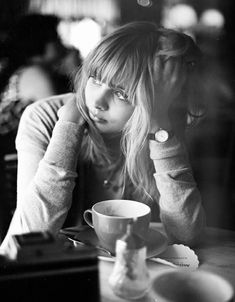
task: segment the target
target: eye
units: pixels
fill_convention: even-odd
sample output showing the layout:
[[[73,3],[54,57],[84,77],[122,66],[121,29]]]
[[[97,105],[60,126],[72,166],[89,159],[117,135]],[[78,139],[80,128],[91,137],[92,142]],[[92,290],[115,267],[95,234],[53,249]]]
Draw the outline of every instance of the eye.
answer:
[[[128,101],[128,97],[126,93],[122,90],[114,90],[114,93],[116,97],[122,101]]]

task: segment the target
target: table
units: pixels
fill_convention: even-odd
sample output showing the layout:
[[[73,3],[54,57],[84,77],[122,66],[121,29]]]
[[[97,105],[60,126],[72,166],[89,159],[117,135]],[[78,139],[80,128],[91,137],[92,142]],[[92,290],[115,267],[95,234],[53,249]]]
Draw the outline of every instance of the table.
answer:
[[[205,233],[198,247],[193,249],[198,257],[199,261],[199,270],[202,270],[215,273],[227,279],[233,286],[235,291],[235,231],[207,227]],[[114,295],[108,283],[108,279],[114,264],[111,262],[100,260],[99,265],[100,288],[101,294],[101,302],[123,302],[124,300]],[[152,280],[160,273],[164,270],[170,269],[170,267],[147,260],[147,264],[151,279]],[[135,301],[140,302],[154,302],[150,293],[145,296]],[[154,223],[153,227],[159,231],[163,232],[163,228],[161,223]]]

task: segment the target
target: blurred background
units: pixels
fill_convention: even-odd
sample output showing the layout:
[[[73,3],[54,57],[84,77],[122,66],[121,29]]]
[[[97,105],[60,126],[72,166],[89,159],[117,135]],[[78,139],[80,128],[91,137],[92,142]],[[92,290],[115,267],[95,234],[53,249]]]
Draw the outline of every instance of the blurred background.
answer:
[[[27,105],[43,97],[55,94],[73,91],[73,80],[77,70],[87,54],[103,36],[125,23],[135,20],[147,20],[152,21],[164,27],[177,29],[192,36],[203,52],[203,65],[201,73],[201,85],[197,88],[202,90],[208,103],[207,114],[200,124],[188,132],[187,139],[194,174],[202,194],[203,204],[206,211],[209,226],[231,229],[235,230],[235,200],[234,175],[235,163],[234,159],[235,117],[234,111],[235,63],[234,15],[235,11],[234,0],[88,0],[0,0],[0,7],[0,241],[4,235],[15,208],[16,200],[16,187],[17,157],[14,142],[20,116]]]

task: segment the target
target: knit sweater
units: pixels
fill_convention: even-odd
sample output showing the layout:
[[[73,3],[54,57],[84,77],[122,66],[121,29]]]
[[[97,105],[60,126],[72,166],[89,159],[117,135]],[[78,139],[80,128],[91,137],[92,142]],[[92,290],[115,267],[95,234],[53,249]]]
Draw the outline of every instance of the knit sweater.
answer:
[[[94,190],[94,180],[86,179],[86,173],[79,172],[78,155],[80,150],[83,134],[79,125],[75,123],[58,120],[57,111],[70,99],[74,97],[72,93],[63,95],[55,96],[37,102],[27,107],[21,119],[16,140],[16,145],[18,156],[17,206],[7,234],[0,248],[5,249],[10,235],[34,231],[44,231],[49,230],[55,234],[64,226],[69,213],[75,218],[73,223],[80,223],[75,219],[81,215],[83,210],[91,206],[84,196],[84,191],[88,192]],[[205,223],[204,212],[201,203],[201,197],[194,179],[184,144],[174,136],[164,144],[149,140],[149,155],[154,164],[155,170],[154,176],[156,184],[156,204],[152,207],[153,212],[158,208],[159,214],[159,218],[162,222],[170,239],[174,242],[191,243],[201,231]],[[102,200],[106,196],[100,187],[99,194],[94,202]],[[116,194],[107,199],[117,198]],[[75,184],[79,183],[77,191]]]

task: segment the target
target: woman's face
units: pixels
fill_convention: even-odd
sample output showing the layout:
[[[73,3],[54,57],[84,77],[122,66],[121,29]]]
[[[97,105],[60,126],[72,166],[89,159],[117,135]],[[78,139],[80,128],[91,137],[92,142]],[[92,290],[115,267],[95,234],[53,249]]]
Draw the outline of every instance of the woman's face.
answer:
[[[104,83],[100,81],[94,77],[90,77],[87,82],[85,90],[85,100],[91,120],[93,121],[97,128],[101,133],[108,134],[113,134],[120,133],[131,116],[134,110],[134,108],[130,102],[129,104],[128,98],[123,89],[118,87],[110,87]]]

